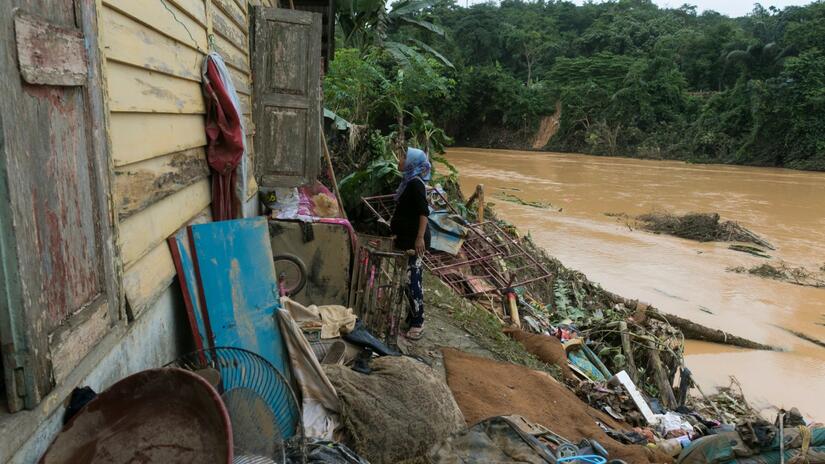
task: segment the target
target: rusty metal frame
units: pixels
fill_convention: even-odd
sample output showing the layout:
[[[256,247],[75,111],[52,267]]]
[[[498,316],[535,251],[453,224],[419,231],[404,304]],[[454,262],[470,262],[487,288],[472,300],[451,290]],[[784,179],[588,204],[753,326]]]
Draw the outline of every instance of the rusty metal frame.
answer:
[[[460,253],[455,255],[438,251],[428,251],[423,258],[426,268],[438,277],[462,296],[469,297],[492,293],[502,293],[505,289],[520,287],[541,280],[549,278],[552,274],[494,221],[468,224],[469,233],[463,242]],[[395,204],[393,195],[382,195],[362,198],[363,202],[380,223],[388,224],[394,212]],[[437,207],[449,209],[454,215],[458,213],[438,189],[428,189],[428,201]]]
[[[406,254],[391,251],[391,238],[360,235],[351,282],[349,305],[369,330],[391,347],[397,347],[397,340],[401,330],[401,322],[405,312],[404,294],[405,286],[404,274],[406,270]]]

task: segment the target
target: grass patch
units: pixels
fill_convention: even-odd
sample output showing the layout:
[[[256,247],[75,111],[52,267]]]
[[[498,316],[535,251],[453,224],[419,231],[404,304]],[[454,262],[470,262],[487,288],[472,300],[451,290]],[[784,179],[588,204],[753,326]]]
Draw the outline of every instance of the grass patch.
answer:
[[[513,340],[503,333],[503,325],[497,317],[484,309],[477,306],[460,296],[429,272],[425,272],[424,280],[425,292],[425,304],[443,309],[448,314],[453,323],[470,334],[479,345],[493,353],[499,360],[546,372],[558,380],[562,379],[561,370],[556,366],[544,363],[528,352],[520,343]]]

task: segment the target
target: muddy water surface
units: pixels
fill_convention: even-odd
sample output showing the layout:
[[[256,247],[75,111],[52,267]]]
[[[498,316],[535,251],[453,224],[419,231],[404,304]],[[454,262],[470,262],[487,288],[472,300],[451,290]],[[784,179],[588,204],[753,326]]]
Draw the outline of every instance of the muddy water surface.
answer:
[[[783,352],[749,351],[700,342],[688,342],[686,361],[703,387],[726,385],[731,374],[738,378],[751,402],[768,411],[771,406],[797,407],[810,417],[825,420],[825,349],[789,334],[784,327],[825,341],[825,291],[726,271],[733,266],[751,267],[767,260],[731,250],[723,243],[702,243],[635,230],[603,213],[626,213],[632,216],[652,211],[685,212],[717,212],[725,219],[736,220],[776,246],[771,258],[815,270],[825,265],[825,174],[777,169],[708,165],[693,165],[669,161],[652,161],[565,154],[468,149],[452,149],[447,156],[461,171],[461,188],[467,193],[483,182],[488,201],[496,202],[499,214],[533,236],[534,240],[570,267],[582,271],[605,288],[626,297],[650,302],[664,311],[787,350]],[[561,212],[514,204],[496,197],[506,192],[526,200],[548,202]]]

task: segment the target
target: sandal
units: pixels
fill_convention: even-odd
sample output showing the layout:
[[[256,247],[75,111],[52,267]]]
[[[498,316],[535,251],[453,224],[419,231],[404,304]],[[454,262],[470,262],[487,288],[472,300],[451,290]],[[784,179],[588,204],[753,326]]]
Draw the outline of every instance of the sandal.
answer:
[[[423,337],[424,333],[424,328],[422,327],[413,327],[408,330],[406,334],[406,338],[410,340],[419,340]]]

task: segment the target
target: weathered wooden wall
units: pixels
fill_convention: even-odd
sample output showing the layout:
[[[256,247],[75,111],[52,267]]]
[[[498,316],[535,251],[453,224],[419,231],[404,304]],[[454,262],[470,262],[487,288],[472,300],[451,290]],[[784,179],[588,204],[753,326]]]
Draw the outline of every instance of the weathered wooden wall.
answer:
[[[123,281],[129,317],[136,318],[169,286],[174,276],[174,268],[165,239],[185,224],[197,218],[207,217],[210,201],[209,172],[205,157],[204,102],[201,91],[201,67],[207,50],[220,52],[230,69],[244,115],[250,156],[252,151],[251,91],[252,87],[249,52],[249,4],[244,0],[103,0],[99,16],[105,62],[112,155],[114,166],[113,196],[120,233],[119,250],[124,269]],[[247,190],[247,199],[257,192],[252,180]]]

